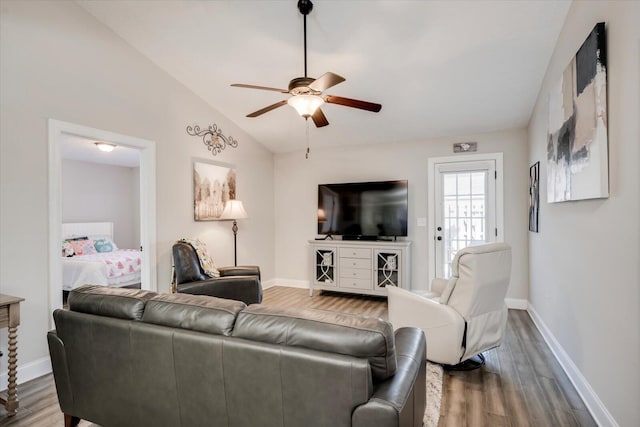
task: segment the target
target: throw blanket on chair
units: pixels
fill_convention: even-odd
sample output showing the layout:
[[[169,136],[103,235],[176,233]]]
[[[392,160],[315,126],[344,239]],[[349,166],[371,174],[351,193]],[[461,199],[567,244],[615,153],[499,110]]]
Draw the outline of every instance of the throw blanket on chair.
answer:
[[[197,239],[182,238],[178,242],[183,242],[188,244],[192,246],[196,253],[199,259],[200,264],[205,274],[209,276],[215,278],[220,277],[220,274],[214,263],[212,257],[208,253],[205,243]]]

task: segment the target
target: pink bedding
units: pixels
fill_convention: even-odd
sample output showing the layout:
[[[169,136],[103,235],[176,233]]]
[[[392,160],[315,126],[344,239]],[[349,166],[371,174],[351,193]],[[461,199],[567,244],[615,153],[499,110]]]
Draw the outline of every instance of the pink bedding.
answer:
[[[142,254],[140,251],[132,249],[120,249],[115,251],[63,258],[63,290],[71,290],[85,284],[91,284],[111,286],[123,286],[140,282],[142,262],[141,258]]]

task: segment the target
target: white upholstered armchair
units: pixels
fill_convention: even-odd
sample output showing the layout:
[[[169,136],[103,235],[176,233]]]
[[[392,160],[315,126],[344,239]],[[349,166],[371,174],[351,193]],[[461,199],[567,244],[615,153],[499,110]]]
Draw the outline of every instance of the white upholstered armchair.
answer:
[[[389,318],[395,329],[406,326],[420,327],[425,333],[427,344],[427,360],[448,365],[457,365],[500,344],[506,324],[507,316],[507,308],[504,301],[509,283],[511,268],[511,247],[504,243],[493,243],[483,245],[468,247],[457,252],[452,264],[452,275],[449,280],[435,279],[428,294],[421,295],[396,287],[387,287]]]

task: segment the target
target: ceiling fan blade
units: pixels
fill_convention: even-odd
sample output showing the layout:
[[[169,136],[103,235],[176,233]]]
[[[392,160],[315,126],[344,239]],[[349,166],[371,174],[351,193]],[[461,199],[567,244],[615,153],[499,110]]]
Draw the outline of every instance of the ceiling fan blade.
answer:
[[[287,104],[287,100],[283,100],[278,102],[264,108],[256,111],[247,115],[246,117],[251,117],[251,118],[260,116],[261,115],[275,109],[284,105]]]
[[[312,82],[309,86],[310,89],[321,92],[346,80],[345,78],[336,74],[329,72],[327,72]]]
[[[326,117],[320,108],[318,108],[314,114],[312,116],[313,121],[317,128],[322,127],[323,127],[328,125],[329,123]]]
[[[361,109],[374,112],[378,112],[381,110],[382,106],[379,104],[364,101],[341,97],[329,95],[324,97],[325,102],[330,103]]]
[[[289,91],[285,89],[283,89],[268,87],[252,85],[244,84],[231,84],[232,87],[239,87],[253,89],[266,90],[279,92],[284,93],[288,93]]]

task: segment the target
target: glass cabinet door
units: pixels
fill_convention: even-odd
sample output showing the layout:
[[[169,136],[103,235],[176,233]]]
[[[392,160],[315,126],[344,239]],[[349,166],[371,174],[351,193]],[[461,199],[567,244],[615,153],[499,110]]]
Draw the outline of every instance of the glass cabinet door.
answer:
[[[401,258],[401,254],[399,250],[375,250],[375,257],[374,272],[376,288],[383,288],[387,286],[400,286],[401,282],[400,266]]]
[[[336,274],[337,250],[334,248],[317,248],[315,252],[314,279],[315,283],[327,286],[336,286]]]

